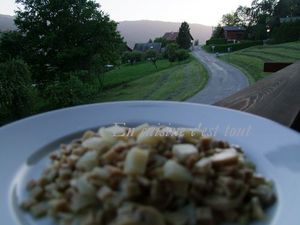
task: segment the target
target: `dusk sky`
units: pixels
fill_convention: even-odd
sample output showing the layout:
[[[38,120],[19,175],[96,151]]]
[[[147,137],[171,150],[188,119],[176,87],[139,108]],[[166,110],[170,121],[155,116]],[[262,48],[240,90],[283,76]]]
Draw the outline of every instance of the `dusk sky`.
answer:
[[[223,14],[233,11],[240,5],[245,5],[250,6],[252,0],[184,0],[142,0],[97,0],[101,5],[102,10],[110,15],[111,19],[116,21],[133,20],[139,20],[143,19],[176,22],[186,21],[190,23],[198,23],[212,26],[217,24]],[[14,0],[0,0],[0,14],[14,15],[14,10],[18,9]]]

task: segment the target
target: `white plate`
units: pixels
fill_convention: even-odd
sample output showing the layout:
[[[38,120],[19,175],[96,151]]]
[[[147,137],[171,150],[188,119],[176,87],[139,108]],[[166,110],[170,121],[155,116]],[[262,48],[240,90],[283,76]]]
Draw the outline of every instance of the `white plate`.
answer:
[[[268,212],[268,220],[255,224],[278,225],[300,225],[300,219],[300,135],[293,131],[269,120],[245,113],[218,107],[196,104],[171,102],[136,101],[132,102],[121,102],[87,105],[63,109],[42,114],[19,121],[0,128],[1,155],[0,160],[0,197],[1,201],[0,208],[0,225],[13,225],[18,224],[27,225],[54,224],[49,220],[45,219],[36,221],[32,220],[30,216],[20,211],[18,205],[24,197],[24,185],[30,178],[38,175],[47,162],[47,155],[62,142],[66,142],[80,132],[84,130],[112,124],[125,122],[129,125],[135,125],[146,122],[155,124],[159,123],[174,126],[197,127],[200,123],[202,129],[206,127],[208,133],[216,133],[216,137],[241,145],[248,157],[255,162],[260,173],[274,180],[278,197],[277,203]],[[245,131],[244,136],[228,136],[226,132],[227,125],[236,130],[242,127]]]

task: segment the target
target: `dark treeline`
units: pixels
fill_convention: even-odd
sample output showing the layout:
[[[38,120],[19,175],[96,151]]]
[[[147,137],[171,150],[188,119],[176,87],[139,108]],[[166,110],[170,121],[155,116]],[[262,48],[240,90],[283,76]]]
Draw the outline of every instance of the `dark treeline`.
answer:
[[[299,20],[296,21],[292,19],[300,16],[300,0],[254,0],[250,7],[244,6],[239,6],[234,12],[223,15],[220,23],[214,30],[212,37],[215,38],[222,38],[223,36],[221,26],[227,25],[231,26],[236,25],[245,27],[247,30],[247,35],[248,39],[256,40],[271,39],[271,42],[276,43],[299,40],[300,34],[300,24]],[[285,18],[285,22],[280,22],[281,18]]]

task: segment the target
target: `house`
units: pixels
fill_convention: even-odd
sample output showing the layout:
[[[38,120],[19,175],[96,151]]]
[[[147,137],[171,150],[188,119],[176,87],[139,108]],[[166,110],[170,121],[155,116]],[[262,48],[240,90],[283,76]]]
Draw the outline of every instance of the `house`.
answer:
[[[300,17],[299,16],[297,17],[288,17],[280,18],[280,23],[284,23],[293,22],[300,21]]]
[[[175,42],[178,36],[179,32],[168,32],[164,34],[163,37],[164,39],[171,42]],[[190,33],[190,36],[191,40],[195,40],[194,39]]]
[[[246,30],[244,27],[236,26],[225,26],[221,29],[223,29],[225,38],[226,39],[230,41],[231,40],[241,40],[245,38]]]
[[[147,50],[151,49],[158,50],[156,51],[161,52],[161,43],[136,43],[133,50],[136,51],[146,52]]]

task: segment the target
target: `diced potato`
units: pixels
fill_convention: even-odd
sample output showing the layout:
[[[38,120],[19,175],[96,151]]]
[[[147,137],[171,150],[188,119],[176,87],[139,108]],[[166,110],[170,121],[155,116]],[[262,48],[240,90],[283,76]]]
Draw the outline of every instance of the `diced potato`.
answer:
[[[149,127],[149,124],[147,123],[143,124],[142,124],[134,128],[129,128],[131,132],[130,131],[130,136],[135,137],[136,137],[142,132]]]
[[[96,190],[92,184],[90,184],[85,176],[83,176],[75,180],[73,180],[71,181],[71,185],[77,189],[79,194],[81,195],[90,196],[94,196],[96,194]]]
[[[137,143],[142,144],[152,145],[156,145],[164,138],[161,136],[157,135],[158,127],[150,127],[148,128],[142,132],[137,136]]]
[[[82,169],[86,171],[89,171],[94,168],[98,164],[97,153],[96,151],[91,151],[87,152],[78,160],[76,164],[76,168]]]
[[[212,162],[213,161],[209,158],[203,158],[199,160],[194,166],[195,171],[200,172],[207,171],[207,169],[211,168]]]
[[[175,144],[177,145],[173,145],[172,152],[175,157],[180,161],[184,161],[185,160],[190,156],[194,154],[197,154],[198,152],[197,148],[194,145],[190,144]]]
[[[189,171],[184,167],[173,160],[168,160],[165,164],[163,168],[164,176],[164,178],[168,179],[175,182],[190,182],[192,179],[192,177]]]
[[[103,201],[107,198],[113,195],[113,191],[107,186],[102,186],[104,187],[101,187],[99,191],[98,190],[97,194],[98,200],[99,198],[102,202]]]
[[[213,165],[221,166],[228,165],[236,164],[238,161],[238,154],[236,150],[237,149],[231,148],[227,149],[225,149],[225,150],[212,156],[211,158]]]
[[[102,137],[105,139],[110,139],[114,137],[121,136],[125,136],[126,134],[126,128],[124,127],[120,127],[122,126],[115,125],[115,126],[100,128],[98,132],[101,136]]]
[[[125,160],[124,171],[127,174],[133,175],[137,175],[144,174],[146,169],[147,164],[149,155],[149,151],[147,150],[143,150],[137,147],[135,147],[130,150],[129,151],[127,155]]]
[[[106,149],[110,147],[114,144],[115,140],[111,139],[106,139],[99,137],[92,137],[88,139],[87,138],[84,142],[83,140],[82,146],[91,150],[95,150],[99,153],[101,153]]]

